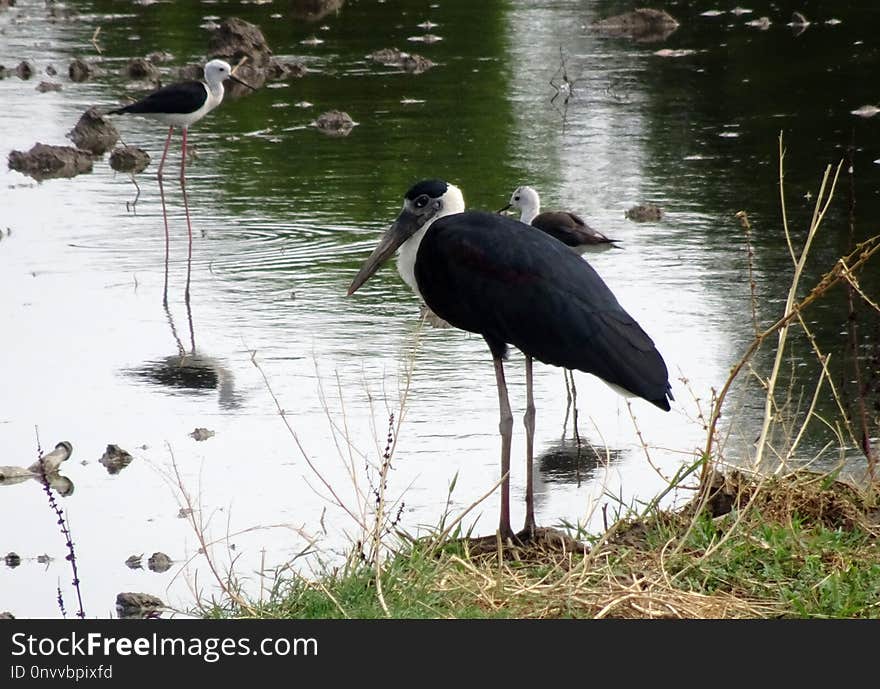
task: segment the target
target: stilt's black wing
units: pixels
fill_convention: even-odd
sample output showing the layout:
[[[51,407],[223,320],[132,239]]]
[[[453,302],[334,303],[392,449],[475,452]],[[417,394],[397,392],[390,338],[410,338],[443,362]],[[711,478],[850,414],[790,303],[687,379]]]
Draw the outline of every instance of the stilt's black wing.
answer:
[[[591,228],[577,215],[567,212],[544,212],[535,217],[531,224],[535,227],[570,247],[578,247],[586,245],[593,245],[610,244],[614,242],[603,234]]]
[[[202,106],[208,96],[205,85],[199,81],[187,81],[168,85],[157,90],[138,101],[129,105],[110,111],[110,114],[128,113],[135,114],[165,113],[170,114],[183,114],[196,111]]]

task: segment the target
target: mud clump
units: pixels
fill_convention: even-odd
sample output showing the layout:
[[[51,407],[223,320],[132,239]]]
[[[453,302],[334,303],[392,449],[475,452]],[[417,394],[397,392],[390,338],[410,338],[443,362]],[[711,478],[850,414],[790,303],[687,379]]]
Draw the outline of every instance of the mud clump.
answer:
[[[272,53],[261,30],[255,25],[236,17],[232,17],[223,21],[213,33],[209,42],[209,57],[214,58],[222,58],[233,63],[246,57],[253,65],[258,67],[265,66],[271,59]]]
[[[261,86],[279,70],[283,68],[274,57],[262,32],[259,27],[234,16],[223,21],[210,37],[208,53],[209,58],[221,58],[232,64],[236,76],[255,88]],[[233,95],[239,95],[248,89],[232,82],[230,90]]]
[[[149,594],[132,592],[123,592],[116,595],[116,608],[117,614],[121,619],[144,618],[154,618],[160,615],[165,606],[162,600],[155,596]]]
[[[14,568],[18,567],[21,563],[21,558],[16,552],[10,552],[4,556],[4,562],[6,566],[10,568]]]
[[[72,444],[68,441],[63,441],[56,444],[55,448],[29,467],[28,471],[38,474],[44,473],[47,474],[57,473],[62,463],[68,460],[72,454],[73,450]]]
[[[142,560],[143,554],[138,555],[132,555],[128,557],[125,561],[125,565],[130,569],[142,569]]]
[[[396,48],[386,48],[374,52],[367,56],[368,59],[374,62],[385,66],[398,67],[408,72],[419,74],[434,66],[432,61],[420,55],[407,53]]]
[[[663,209],[658,205],[650,204],[640,204],[632,207],[625,212],[625,217],[636,222],[648,222],[661,220],[663,216]]]
[[[23,482],[29,479],[38,478],[38,475],[26,468],[18,466],[0,466],[0,485],[12,485]]]
[[[333,110],[322,114],[314,121],[310,124],[321,132],[330,136],[335,136],[340,137],[348,135],[357,123],[353,121],[349,114],[343,111]]]
[[[68,178],[83,173],[92,172],[92,157],[90,153],[73,147],[48,145],[41,143],[37,143],[27,152],[13,150],[8,156],[8,162],[9,168],[30,176],[39,181],[51,178]]]
[[[23,80],[27,80],[31,78],[35,72],[34,67],[30,63],[26,61],[21,61],[16,67],[13,72],[18,77]]]
[[[68,70],[68,75],[71,81],[79,83],[99,75],[102,71],[94,65],[81,58],[78,57],[71,61]]]
[[[138,174],[147,168],[151,160],[150,156],[145,150],[135,146],[122,146],[113,150],[110,156],[109,161],[110,166],[114,171]]]
[[[647,8],[641,8],[594,22],[590,27],[610,36],[629,38],[638,42],[653,42],[665,39],[678,28],[679,22],[665,11]]]
[[[37,85],[36,90],[41,93],[45,93],[51,91],[60,91],[62,87],[61,83],[54,82],[42,81]]]
[[[156,551],[148,558],[148,568],[152,571],[158,573],[162,573],[171,568],[173,561],[168,555],[160,551]]]
[[[181,67],[177,71],[177,78],[182,81],[193,80],[197,81],[203,79],[204,75],[204,69],[202,64],[189,63]]]
[[[167,51],[160,50],[149,53],[146,57],[147,60],[155,65],[169,62],[173,60],[174,58],[173,54]]]
[[[344,4],[344,0],[289,0],[289,13],[291,17],[308,22],[312,22],[319,21],[329,14],[339,12]]]
[[[91,107],[82,115],[76,125],[67,135],[78,148],[88,151],[96,155],[101,155],[112,147],[119,139],[119,132],[111,122],[105,118],[96,107]]]
[[[73,21],[79,16],[77,12],[71,8],[67,7],[66,4],[57,2],[47,2],[46,3],[48,11],[47,15],[50,20],[54,22],[63,21]]]
[[[215,432],[206,428],[201,427],[197,427],[188,435],[197,441],[204,441],[214,436]]]
[[[281,62],[277,60],[273,60],[268,71],[268,76],[270,79],[293,78],[302,78],[309,72],[308,68],[301,62]]]
[[[105,452],[102,456],[99,461],[107,470],[109,474],[113,475],[117,474],[123,469],[130,464],[133,459],[132,455],[115,444],[108,444]]]
[[[132,58],[124,69],[124,75],[134,79],[139,79],[157,81],[159,77],[159,71],[155,64],[147,58]]]

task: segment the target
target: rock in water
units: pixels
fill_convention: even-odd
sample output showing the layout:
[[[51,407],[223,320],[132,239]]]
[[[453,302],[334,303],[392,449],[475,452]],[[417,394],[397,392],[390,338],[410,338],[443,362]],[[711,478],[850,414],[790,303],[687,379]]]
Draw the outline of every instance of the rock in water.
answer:
[[[116,595],[116,609],[118,616],[122,619],[156,617],[166,607],[162,600],[149,594],[132,592],[123,592]]]
[[[55,146],[37,143],[28,152],[18,151],[11,151],[8,156],[8,164],[10,168],[28,175],[38,180],[63,177],[72,177],[92,170],[92,158],[89,152],[66,146]]]
[[[151,160],[150,156],[145,150],[135,146],[122,146],[113,150],[110,156],[109,161],[110,167],[114,170],[120,172],[128,172],[134,174],[138,174],[148,167]]]
[[[112,147],[119,139],[119,132],[111,122],[104,117],[96,107],[92,107],[83,113],[76,125],[67,135],[79,149],[85,150],[97,155],[101,155]]]

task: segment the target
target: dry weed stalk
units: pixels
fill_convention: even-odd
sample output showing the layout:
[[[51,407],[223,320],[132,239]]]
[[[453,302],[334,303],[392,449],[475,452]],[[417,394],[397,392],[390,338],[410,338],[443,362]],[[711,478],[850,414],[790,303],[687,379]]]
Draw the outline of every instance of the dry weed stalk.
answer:
[[[209,568],[217,584],[225,596],[241,608],[253,615],[254,609],[237,592],[237,587],[231,585],[231,577],[222,575],[214,559],[211,555],[211,546],[206,535],[208,525],[203,518],[203,512],[200,504],[195,503],[186,488],[170,444],[167,444],[175,480],[187,519],[191,526],[200,544],[199,553],[204,555]],[[197,601],[201,600],[201,596],[197,596]]]
[[[700,488],[695,514],[701,513],[709,499],[718,459],[713,451],[718,442],[717,429],[726,398],[734,382],[745,367],[751,369],[751,361],[764,342],[776,334],[776,351],[770,373],[765,379],[752,370],[764,389],[764,408],[760,431],[752,463],[757,477],[752,500],[737,515],[732,526],[698,558],[675,574],[676,579],[717,551],[743,523],[756,496],[763,491],[770,476],[757,476],[766,453],[774,453],[779,461],[775,474],[782,472],[793,457],[811,420],[817,419],[833,430],[837,438],[842,440],[845,432],[853,439],[852,430],[839,395],[828,370],[829,355],[823,355],[802,315],[803,310],[826,294],[834,286],[842,282],[848,282],[854,271],[864,266],[880,249],[880,235],[876,235],[858,245],[846,256],[839,259],[820,279],[806,296],[798,300],[797,296],[806,261],[814,239],[830,206],[843,163],[838,164],[832,175],[832,165],[827,166],[824,172],[803,246],[799,253],[795,249],[787,218],[784,187],[784,163],[785,151],[781,132],[779,138],[779,186],[782,226],[794,269],[782,316],[763,330],[758,329],[752,342],[730,372],[726,381],[714,399],[707,426],[706,443],[698,463],[701,467]],[[775,396],[790,327],[795,320],[801,326],[821,367],[818,379],[799,427],[787,429],[788,448],[783,452],[777,451],[769,442],[771,431],[779,425],[783,413]],[[825,380],[828,382],[843,420],[844,429],[816,415],[816,405]],[[693,519],[683,534],[663,548],[664,558],[679,554],[697,522]],[[749,234],[746,215],[737,214]],[[757,319],[754,315],[754,285],[752,287],[753,320],[757,327]],[[750,284],[752,279],[750,250],[749,256]],[[792,404],[790,388],[787,404]]]
[[[797,318],[802,324],[801,312],[826,294],[833,286],[847,280],[847,276],[864,266],[880,249],[880,235],[876,235],[857,245],[850,254],[838,260],[830,270],[825,273],[806,296],[797,301],[797,292],[805,263],[813,240],[829,207],[842,164],[838,165],[832,178],[830,164],[825,170],[805,243],[799,256],[795,250],[789,230],[784,201],[784,150],[780,134],[779,141],[779,180],[784,232],[794,266],[794,272],[783,314],[772,324],[759,332],[739,360],[732,368],[730,374],[716,397],[709,419],[708,430],[702,460],[701,486],[708,486],[714,469],[713,459],[716,431],[727,395],[741,371],[751,364],[752,359],[763,343],[773,335],[777,334],[777,349],[770,375],[764,383],[766,389],[764,414],[754,462],[754,466],[759,466],[767,447],[767,439],[776,411],[775,389],[783,357],[790,324]],[[822,369],[820,381],[828,377],[827,366],[827,357],[821,357]]]
[[[37,440],[39,474],[43,489],[47,496],[49,505],[57,518],[57,524],[64,539],[68,552],[66,559],[70,564],[73,578],[71,583],[76,593],[78,608],[75,615],[81,619],[86,619],[82,600],[81,581],[78,572],[77,559],[72,535],[69,525],[69,520],[55,498],[48,476],[44,459],[44,454],[41,447],[38,429],[35,429]],[[57,590],[57,602],[63,618],[67,617],[62,591],[59,583]]]
[[[235,569],[242,553],[234,553],[235,549],[231,542],[233,538],[255,532],[273,529],[284,529],[292,531],[305,541],[305,545],[282,566],[276,569],[272,578],[276,583],[281,573],[291,568],[291,563],[313,553],[319,537],[307,533],[304,528],[284,523],[254,526],[232,531],[231,526],[231,513],[227,511],[227,522],[224,534],[216,538],[210,537],[209,532],[214,513],[206,517],[200,498],[195,500],[187,488],[172,449],[168,444],[168,449],[171,460],[171,471],[161,467],[153,467],[171,488],[181,509],[199,544],[199,548],[183,562],[168,584],[168,589],[199,556],[205,559],[214,581],[226,599],[249,614],[256,614],[256,610],[241,593],[241,578]],[[211,603],[205,603],[196,572],[186,581],[197,605],[202,610],[210,607]],[[229,563],[222,567],[213,553],[215,546],[225,543],[229,557]],[[260,596],[262,597],[266,569],[263,561],[258,574],[260,578]]]
[[[757,284],[754,275],[753,265],[754,263],[754,252],[751,239],[751,226],[746,211],[741,210],[735,214],[740,221],[745,234],[745,239],[747,254],[747,263],[750,294],[750,303],[752,319],[755,336],[759,335],[760,331],[757,314]]]
[[[413,376],[415,361],[424,322],[424,316],[414,333],[412,342],[403,359],[397,403],[394,409],[388,408],[385,395],[388,423],[386,441],[383,448],[379,448],[373,409],[373,397],[366,386],[371,412],[370,417],[379,460],[374,466],[367,454],[358,451],[350,435],[341,382],[337,372],[336,383],[342,423],[337,422],[331,410],[318,372],[318,394],[330,427],[333,440],[354,489],[355,506],[348,504],[307,454],[272,388],[267,376],[256,359],[256,351],[252,352],[251,362],[258,369],[284,423],[310,470],[327,492],[327,495],[317,494],[345,512],[357,525],[358,535],[353,539],[347,567],[352,564],[352,556],[374,568],[377,598],[385,615],[390,616],[383,589],[383,562],[390,548],[384,540],[394,531],[400,519],[404,505],[400,498],[389,502],[387,494],[389,474],[405,415],[406,404]],[[354,459],[357,454],[364,462],[364,476],[369,487],[365,489]],[[334,603],[343,615],[348,616],[337,600],[321,585],[323,591]],[[314,580],[320,584],[320,576]]]
[[[794,267],[794,271],[784,309],[785,314],[793,312],[801,277],[812,243],[831,202],[838,177],[842,166],[842,161],[838,166],[826,195],[831,166],[827,166],[817,196],[813,215],[801,253],[797,256],[793,246],[785,208],[784,187],[784,150],[781,133],[779,140],[779,180],[783,227],[784,233]],[[776,354],[767,385],[764,416],[754,461],[755,467],[760,467],[772,420],[775,390],[784,353],[791,319],[782,322],[777,331]]]

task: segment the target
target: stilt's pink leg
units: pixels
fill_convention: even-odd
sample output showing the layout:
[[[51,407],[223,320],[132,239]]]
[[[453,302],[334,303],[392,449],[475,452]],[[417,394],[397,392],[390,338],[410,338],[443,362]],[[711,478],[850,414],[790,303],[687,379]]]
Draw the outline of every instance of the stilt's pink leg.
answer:
[[[170,126],[163,153],[158,169],[157,176],[162,207],[165,235],[165,269],[163,299],[163,304],[167,306],[168,301],[167,296],[168,292],[170,240],[167,213],[164,194],[163,181],[163,171],[174,127]]]

